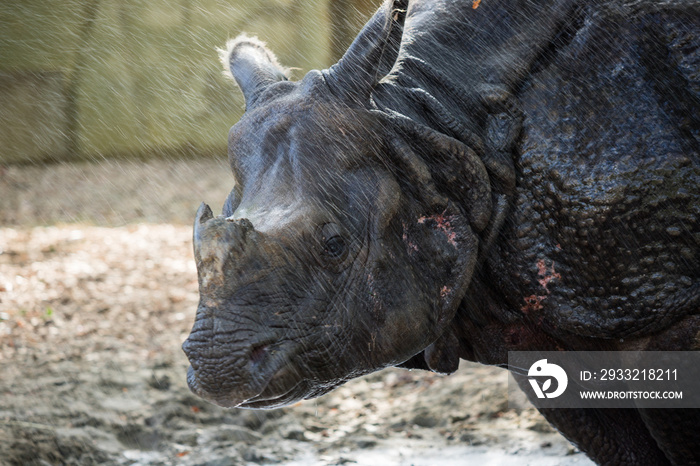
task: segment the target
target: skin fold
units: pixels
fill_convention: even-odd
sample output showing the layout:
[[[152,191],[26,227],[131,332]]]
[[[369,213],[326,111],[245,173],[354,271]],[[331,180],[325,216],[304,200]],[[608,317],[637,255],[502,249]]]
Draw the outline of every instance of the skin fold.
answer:
[[[192,332],[183,347],[190,361],[188,384],[197,395],[224,407],[273,408],[320,395],[357,376],[392,366],[453,373],[462,359],[507,367],[508,350],[697,350],[700,345],[700,47],[700,6],[694,2],[498,1],[481,2],[403,0],[383,4],[338,63],[293,83],[263,42],[243,35],[229,43],[221,58],[246,97],[246,113],[229,133],[229,158],[235,184],[218,217],[203,203],[195,218],[194,243],[201,298]],[[600,464],[697,464],[700,420],[697,410],[585,409],[542,409],[543,415],[575,444]]]

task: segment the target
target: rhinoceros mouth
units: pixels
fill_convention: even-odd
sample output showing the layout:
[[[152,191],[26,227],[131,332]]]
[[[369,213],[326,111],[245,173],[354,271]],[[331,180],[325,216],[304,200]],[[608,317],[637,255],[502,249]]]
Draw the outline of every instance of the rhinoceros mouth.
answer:
[[[202,364],[197,362],[188,368],[187,379],[188,386],[192,392],[210,402],[226,408],[255,406],[256,407],[275,407],[290,403],[296,399],[287,395],[295,393],[301,379],[292,361],[299,352],[299,346],[289,342],[270,344],[261,344],[252,346],[246,357],[248,361],[241,369],[235,369],[235,373],[231,374],[231,368],[222,365],[219,369],[226,372],[227,378],[236,379],[236,384],[223,384],[216,386],[207,383],[199,374]]]
[[[270,409],[285,406],[300,400],[304,398],[308,391],[306,382],[289,367],[285,367],[280,370],[273,378],[264,390],[258,395],[238,405],[239,408],[260,409]]]

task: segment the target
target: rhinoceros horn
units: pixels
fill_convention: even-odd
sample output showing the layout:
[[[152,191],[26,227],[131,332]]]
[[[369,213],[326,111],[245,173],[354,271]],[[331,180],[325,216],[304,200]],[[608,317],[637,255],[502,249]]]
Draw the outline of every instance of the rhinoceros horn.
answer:
[[[340,60],[326,71],[326,79],[333,92],[344,101],[350,105],[368,105],[370,98],[370,93],[380,80],[389,73],[397,59],[401,41],[408,0],[393,0],[382,6],[379,10],[363,29]]]
[[[195,256],[198,261],[220,255],[221,259],[229,253],[242,254],[247,241],[251,235],[257,233],[249,220],[244,218],[238,219],[222,216],[214,217],[211,208],[203,202],[197,211],[195,219],[193,239]]]
[[[223,284],[225,268],[237,267],[239,262],[245,258],[252,251],[259,249],[256,239],[251,237],[257,235],[250,221],[246,219],[239,219],[227,218],[222,215],[215,217],[207,204],[201,203],[195,218],[193,240],[195,258],[200,280],[200,285],[215,284]]]
[[[213,218],[213,213],[210,207],[203,202],[198,209],[195,217],[193,239],[194,251],[197,262],[201,261],[201,255],[202,245],[204,238],[204,233],[206,226],[206,222]]]

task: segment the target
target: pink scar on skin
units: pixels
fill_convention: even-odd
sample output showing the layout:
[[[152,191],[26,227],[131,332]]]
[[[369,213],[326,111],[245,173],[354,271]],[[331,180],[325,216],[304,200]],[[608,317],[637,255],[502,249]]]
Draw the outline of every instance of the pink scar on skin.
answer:
[[[408,248],[410,253],[411,251],[416,252],[418,251],[418,246],[413,243],[409,240],[406,231],[407,229],[405,223],[402,222],[403,230],[402,240],[406,245]]]
[[[447,296],[451,291],[451,289],[446,286],[443,286],[440,293],[442,299],[445,299]]]
[[[454,232],[450,222],[451,222],[452,216],[445,216],[444,212],[441,214],[435,214],[429,217],[421,217],[417,220],[419,224],[423,224],[428,220],[433,220],[436,224],[438,228],[442,230],[445,234],[449,242],[453,247],[457,247],[456,237],[456,233]]]
[[[522,312],[527,313],[543,309],[542,303],[550,293],[548,286],[549,282],[554,279],[561,279],[561,275],[555,271],[555,265],[553,261],[550,269],[547,268],[544,258],[537,261],[538,275],[538,281],[545,291],[546,295],[532,295],[524,298],[525,305],[520,308]]]
[[[541,278],[537,280],[549,295],[548,285],[551,280],[555,279],[561,279],[561,275],[555,271],[555,265],[553,261],[550,270],[547,269],[544,259],[540,259],[537,263],[538,270],[538,274]]]
[[[521,307],[521,311],[526,314],[533,311],[537,311],[543,309],[542,301],[546,300],[546,296],[536,295],[530,295],[532,296],[525,297],[524,300],[526,304]]]

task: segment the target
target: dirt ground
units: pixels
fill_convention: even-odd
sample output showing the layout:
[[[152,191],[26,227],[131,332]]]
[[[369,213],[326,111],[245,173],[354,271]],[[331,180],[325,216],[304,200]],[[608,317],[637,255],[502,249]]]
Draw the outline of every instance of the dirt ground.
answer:
[[[516,409],[508,407],[506,371],[467,363],[451,377],[393,368],[355,380],[323,397],[271,411],[227,410],[210,405],[190,393],[185,384],[186,360],[180,348],[192,324],[198,297],[196,272],[191,250],[191,218],[202,199],[221,206],[231,183],[224,161],[103,162],[95,164],[0,168],[0,464],[21,465],[71,464],[158,465],[244,465],[267,464],[300,465],[452,465],[474,463],[490,465],[552,465],[593,464],[558,434],[523,400]]]

